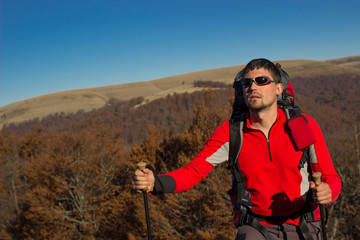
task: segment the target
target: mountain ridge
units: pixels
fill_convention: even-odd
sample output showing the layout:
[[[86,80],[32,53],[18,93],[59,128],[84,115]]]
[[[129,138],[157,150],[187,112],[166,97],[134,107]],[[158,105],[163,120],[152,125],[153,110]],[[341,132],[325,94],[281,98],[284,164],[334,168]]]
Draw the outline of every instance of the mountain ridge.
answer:
[[[148,81],[121,84],[90,88],[61,91],[38,96],[27,99],[4,106],[0,108],[0,128],[11,123],[17,123],[38,118],[40,119],[51,114],[60,113],[74,113],[80,110],[89,111],[103,107],[112,99],[124,101],[139,97],[144,97],[144,103],[175,93],[189,93],[203,89],[205,88],[193,86],[195,81],[207,81],[222,82],[226,84],[232,84],[234,77],[245,65],[235,65],[226,67],[204,70],[176,75]],[[299,77],[304,78],[308,77],[350,74],[360,75],[360,55],[320,61],[303,59],[291,60],[279,60],[273,62],[279,62],[282,66],[289,74],[290,78]]]

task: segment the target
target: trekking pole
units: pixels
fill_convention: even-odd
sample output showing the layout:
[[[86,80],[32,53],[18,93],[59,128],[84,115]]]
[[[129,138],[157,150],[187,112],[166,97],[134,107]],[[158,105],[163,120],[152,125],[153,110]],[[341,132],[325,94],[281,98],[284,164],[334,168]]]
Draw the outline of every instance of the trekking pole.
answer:
[[[320,204],[319,206],[320,212],[321,221],[322,237],[323,240],[327,240],[326,231],[325,214],[325,212],[324,205]],[[314,179],[314,181],[316,186],[319,186],[321,183],[321,174],[320,172],[316,172],[312,175]]]
[[[142,191],[143,197],[145,210],[145,214],[147,226],[147,236],[148,240],[151,240],[151,236],[150,219],[148,205],[148,200],[147,191],[143,190]],[[137,164],[138,169],[141,171],[146,167],[146,163],[145,162],[141,162]]]

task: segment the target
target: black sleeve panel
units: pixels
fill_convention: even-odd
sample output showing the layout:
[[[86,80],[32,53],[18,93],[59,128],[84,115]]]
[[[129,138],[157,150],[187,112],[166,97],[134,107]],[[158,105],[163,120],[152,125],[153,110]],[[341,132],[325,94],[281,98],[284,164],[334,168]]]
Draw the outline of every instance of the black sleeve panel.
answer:
[[[166,175],[163,175],[159,176],[155,176],[155,179],[154,194],[171,193],[175,191],[176,187],[176,183],[173,177]]]

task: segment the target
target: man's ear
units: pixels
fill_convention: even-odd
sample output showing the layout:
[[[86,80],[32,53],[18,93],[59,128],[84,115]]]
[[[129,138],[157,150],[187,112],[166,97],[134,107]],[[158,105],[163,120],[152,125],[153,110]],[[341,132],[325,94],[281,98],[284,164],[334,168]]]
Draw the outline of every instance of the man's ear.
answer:
[[[283,92],[283,88],[284,89],[282,84],[281,83],[277,83],[279,84],[276,84],[276,94],[279,95]]]

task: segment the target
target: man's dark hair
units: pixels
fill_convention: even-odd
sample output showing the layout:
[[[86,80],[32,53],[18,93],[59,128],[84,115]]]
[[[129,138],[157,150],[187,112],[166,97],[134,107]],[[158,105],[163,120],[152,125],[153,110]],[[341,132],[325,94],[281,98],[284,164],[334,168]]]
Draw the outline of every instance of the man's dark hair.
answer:
[[[243,70],[243,76],[249,72],[254,70],[263,68],[269,71],[274,81],[279,82],[280,82],[280,74],[278,69],[275,65],[275,64],[268,60],[264,58],[260,58],[258,59],[254,59],[249,62]]]

